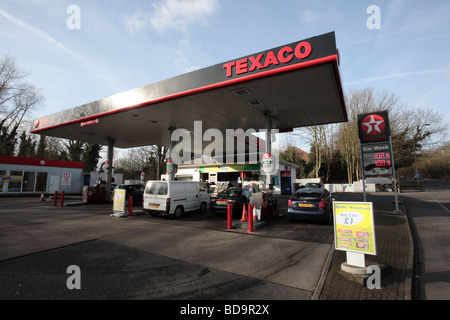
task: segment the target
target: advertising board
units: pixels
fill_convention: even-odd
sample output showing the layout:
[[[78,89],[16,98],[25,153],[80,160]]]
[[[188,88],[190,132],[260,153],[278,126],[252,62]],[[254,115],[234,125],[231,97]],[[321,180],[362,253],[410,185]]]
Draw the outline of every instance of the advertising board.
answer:
[[[125,207],[126,201],[125,202],[126,193],[125,195],[126,190],[124,189],[115,189],[114,192],[113,207],[113,211],[116,212],[125,212]]]
[[[373,218],[373,207],[371,202],[344,202],[334,201],[333,205],[335,244],[335,249],[338,250],[362,253],[372,255],[376,255],[376,246],[374,225]]]

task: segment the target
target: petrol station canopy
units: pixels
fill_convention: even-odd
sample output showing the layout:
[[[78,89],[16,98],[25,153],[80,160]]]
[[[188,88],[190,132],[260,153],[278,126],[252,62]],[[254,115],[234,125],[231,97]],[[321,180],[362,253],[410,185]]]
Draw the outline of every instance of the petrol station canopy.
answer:
[[[45,135],[105,145],[110,137],[115,140],[115,147],[124,148],[151,145],[170,145],[170,134],[168,129],[172,127],[194,130],[194,121],[202,121],[202,129],[216,128],[223,132],[227,129],[246,129],[262,130],[266,127],[267,115],[273,119],[274,127],[281,132],[300,127],[348,121],[339,70],[339,58],[334,32],[325,34],[296,42],[181,75],[170,79],[151,84],[83,105],[34,120],[29,132]]]

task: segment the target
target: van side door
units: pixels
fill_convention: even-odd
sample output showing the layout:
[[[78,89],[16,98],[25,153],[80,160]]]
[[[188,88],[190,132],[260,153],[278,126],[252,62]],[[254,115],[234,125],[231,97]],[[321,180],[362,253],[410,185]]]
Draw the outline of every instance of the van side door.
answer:
[[[208,205],[210,202],[210,195],[208,187],[205,182],[199,182],[198,188],[199,192],[199,207],[203,201],[204,202]]]
[[[195,182],[185,183],[186,191],[186,205],[187,209],[185,210],[191,211],[196,210],[199,208],[200,204],[199,205],[198,189],[197,185]]]
[[[170,213],[174,212],[177,206],[182,206],[184,210],[184,211],[188,211],[188,207],[186,193],[185,184],[180,182],[174,181],[175,182],[170,182],[170,190],[171,206]]]

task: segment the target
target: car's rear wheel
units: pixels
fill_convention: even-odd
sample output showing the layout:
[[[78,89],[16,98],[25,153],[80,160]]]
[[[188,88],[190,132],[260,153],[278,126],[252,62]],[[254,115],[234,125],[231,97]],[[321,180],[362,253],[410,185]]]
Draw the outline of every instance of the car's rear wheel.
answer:
[[[205,212],[206,214],[207,204],[204,202],[203,202],[200,207],[200,213],[204,214]]]
[[[183,213],[183,208],[180,206],[178,206],[175,210],[174,215],[173,213],[173,218],[178,219],[180,218]]]

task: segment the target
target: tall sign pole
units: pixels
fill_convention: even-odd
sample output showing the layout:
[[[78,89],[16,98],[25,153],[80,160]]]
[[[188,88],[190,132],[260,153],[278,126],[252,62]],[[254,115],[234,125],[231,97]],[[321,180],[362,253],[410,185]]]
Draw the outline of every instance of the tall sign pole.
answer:
[[[396,208],[395,212],[400,213],[398,201],[398,196],[397,179],[395,169],[394,157],[392,155],[392,165],[394,181],[394,191]],[[391,137],[389,137],[389,141],[391,150],[392,150],[392,141]]]
[[[366,202],[366,186],[365,182],[364,165],[363,154],[361,146],[361,139],[360,142],[360,150],[361,168],[362,181],[363,195],[363,201]]]
[[[398,203],[396,179],[394,164],[394,157],[392,151],[392,143],[390,133],[388,111],[380,111],[358,115],[358,126],[360,142],[360,149],[362,168],[363,185],[365,188],[364,179],[368,176],[386,176],[393,175],[393,180],[396,206],[396,210],[398,213]],[[365,200],[365,189],[364,191],[364,202]]]

